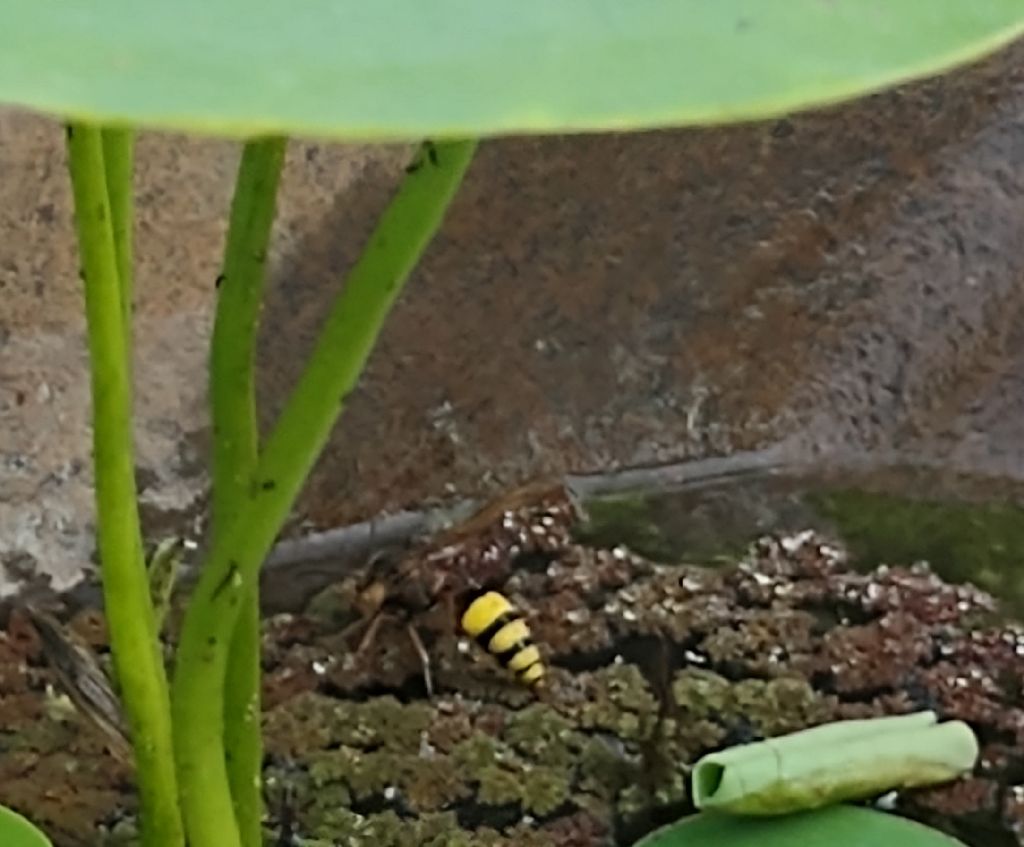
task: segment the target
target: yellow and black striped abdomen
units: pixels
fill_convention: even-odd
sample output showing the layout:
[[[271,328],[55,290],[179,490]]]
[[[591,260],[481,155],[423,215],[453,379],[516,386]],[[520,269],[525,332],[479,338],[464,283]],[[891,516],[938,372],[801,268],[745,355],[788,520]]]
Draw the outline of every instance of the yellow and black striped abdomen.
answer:
[[[507,598],[496,592],[487,592],[473,599],[463,615],[461,622],[462,629],[482,647],[493,655],[523,683],[530,686],[540,683],[545,673],[539,650],[532,640],[528,624]]]

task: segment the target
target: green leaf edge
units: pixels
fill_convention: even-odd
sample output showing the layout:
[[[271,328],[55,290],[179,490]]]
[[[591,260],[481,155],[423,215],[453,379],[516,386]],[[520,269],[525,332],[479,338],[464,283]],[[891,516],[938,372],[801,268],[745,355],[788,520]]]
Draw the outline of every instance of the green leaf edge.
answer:
[[[484,126],[472,122],[443,126],[424,121],[399,128],[382,125],[342,126],[314,121],[288,121],[260,119],[223,119],[162,114],[123,114],[116,110],[82,108],[59,96],[0,97],[0,104],[67,119],[96,123],[113,128],[143,128],[225,138],[243,139],[282,134],[301,137],[366,142],[398,142],[423,139],[455,140],[513,135],[542,135],[645,131],[690,126],[724,125],[765,120],[800,111],[823,108],[853,100],[892,87],[932,77],[981,60],[1001,50],[1024,34],[1024,7],[1021,20],[949,51],[937,53],[900,69],[890,67],[874,76],[860,77],[848,84],[809,85],[780,95],[722,109],[710,107],[618,118],[582,119],[556,124],[548,117],[512,115]]]
[[[24,816],[5,806],[0,806],[0,837],[6,845],[12,827],[20,827],[15,831],[17,835],[36,839],[39,847],[52,847],[52,843],[42,831]]]
[[[838,804],[823,808],[775,817],[754,817],[734,815],[719,811],[710,811],[693,814],[653,831],[634,843],[634,847],[710,847],[710,841],[699,841],[683,832],[677,840],[669,840],[675,833],[700,822],[719,820],[724,822],[741,820],[766,829],[798,816],[813,817],[823,817],[834,815],[860,816],[864,818],[886,818],[892,820],[895,836],[906,836],[913,833],[923,836],[933,836],[934,844],[930,847],[967,847],[960,841],[947,834],[912,819],[866,807],[843,804]],[[733,847],[736,842],[715,842],[723,847]],[[847,847],[842,842],[827,842],[837,847]],[[698,837],[704,839],[704,834],[698,833]],[[803,847],[794,843],[793,847]]]

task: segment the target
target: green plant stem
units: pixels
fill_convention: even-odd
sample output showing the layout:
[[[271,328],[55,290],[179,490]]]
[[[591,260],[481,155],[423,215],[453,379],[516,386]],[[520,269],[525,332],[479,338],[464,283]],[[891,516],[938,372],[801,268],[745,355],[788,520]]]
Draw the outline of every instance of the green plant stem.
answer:
[[[133,190],[135,133],[132,129],[104,127],[100,129],[115,255],[117,266],[126,365],[130,388],[132,383],[133,359],[133,302],[134,292],[133,243],[134,219],[134,194]],[[139,541],[140,546],[139,555],[145,562],[145,555],[140,534]],[[156,624],[154,638],[160,638],[160,625]]]
[[[421,157],[420,166],[406,179],[384,214],[330,311],[311,358],[263,448],[240,515],[216,539],[186,611],[179,646],[172,705],[176,725],[190,728],[175,739],[185,818],[191,847],[239,847],[239,833],[232,819],[228,781],[222,754],[224,683],[229,643],[242,598],[256,581],[261,564],[281,528],[349,395],[355,386],[387,314],[413,267],[438,227],[475,151],[475,141],[432,145],[433,156]]]
[[[234,520],[244,500],[257,461],[258,437],[254,373],[256,340],[265,274],[265,264],[286,144],[282,137],[248,142],[243,149],[231,211],[211,349],[211,412],[214,434],[213,465],[213,541]],[[232,799],[243,847],[259,847],[263,844],[261,783],[262,755],[260,688],[260,624],[258,585],[254,583],[241,600],[241,607],[232,640],[225,684],[224,747]]]
[[[68,126],[68,154],[84,280],[92,380],[93,430],[98,537],[106,613],[117,675],[133,741],[141,806],[142,843],[148,847],[178,847],[184,843],[176,786],[167,682],[155,630],[148,581],[143,560],[132,447],[131,393],[122,304],[101,133],[98,128],[80,123]]]
[[[119,282],[122,319],[125,335],[125,346],[130,363],[132,346],[133,276],[133,239],[134,217],[133,189],[134,153],[135,132],[131,129],[113,128],[102,128],[101,135],[108,196],[111,212],[112,230]]]

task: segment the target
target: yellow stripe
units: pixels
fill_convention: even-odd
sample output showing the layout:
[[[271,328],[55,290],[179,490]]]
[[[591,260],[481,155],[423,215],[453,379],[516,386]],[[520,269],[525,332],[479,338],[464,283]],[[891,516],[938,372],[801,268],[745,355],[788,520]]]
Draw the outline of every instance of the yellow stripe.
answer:
[[[461,622],[462,629],[471,637],[475,637],[485,630],[503,613],[512,610],[512,604],[503,596],[495,592],[488,592],[479,597],[472,602],[463,615]]]
[[[488,650],[493,653],[502,653],[512,649],[529,639],[530,633],[527,623],[521,618],[517,618],[499,629],[488,644]]]
[[[531,685],[540,681],[545,674],[545,668],[543,664],[537,663],[525,670],[519,678],[524,684]]]
[[[508,669],[515,672],[524,670],[534,664],[539,662],[541,658],[539,650],[536,645],[531,645],[516,653],[507,664]]]

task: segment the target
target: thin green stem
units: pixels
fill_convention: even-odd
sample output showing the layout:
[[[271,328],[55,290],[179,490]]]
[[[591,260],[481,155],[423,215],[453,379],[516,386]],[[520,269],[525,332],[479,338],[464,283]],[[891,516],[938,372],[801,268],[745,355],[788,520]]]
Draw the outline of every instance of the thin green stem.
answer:
[[[224,747],[231,797],[243,847],[259,847],[263,843],[262,820],[262,770],[263,754],[261,713],[261,631],[258,586],[254,584],[244,596],[231,640],[229,661],[226,672],[224,714]]]
[[[112,128],[102,128],[101,133],[108,196],[111,214],[113,238],[119,279],[122,320],[125,333],[125,345],[130,362],[132,349],[133,273],[133,233],[134,223],[133,182],[135,133],[132,129]]]
[[[241,513],[216,539],[189,604],[181,632],[172,705],[176,725],[191,728],[174,739],[186,822],[191,847],[239,847],[238,827],[225,823],[228,778],[222,754],[224,683],[229,645],[242,600],[257,580],[261,564],[281,528],[349,395],[356,385],[387,314],[413,267],[438,227],[475,151],[475,142],[454,142],[427,146],[418,168],[407,177],[382,218],[330,311],[314,351],[262,452]]]
[[[211,349],[211,412],[214,435],[213,466],[213,539],[231,524],[242,505],[257,461],[258,437],[254,375],[256,342],[268,244],[274,217],[276,195],[285,153],[286,139],[274,138],[246,143],[242,154],[231,211]],[[253,585],[244,597],[232,641],[225,686],[224,745],[231,795],[243,847],[261,847],[263,841],[261,784],[262,754],[260,691],[260,625],[258,586]]]
[[[132,383],[134,270],[133,263],[134,199],[133,189],[135,133],[132,129],[104,127],[100,129],[106,179],[108,201],[110,205],[112,231],[118,276],[126,365],[130,388]],[[141,535],[139,556],[145,559]],[[158,624],[153,637],[160,638],[160,628]]]
[[[91,125],[75,124],[68,127],[68,154],[85,288],[93,399],[93,431],[98,534],[105,605],[117,675],[133,741],[139,786],[143,845],[150,847],[179,847],[184,843],[176,787],[167,681],[155,629],[142,550],[133,461],[130,382],[121,296],[101,132]]]

